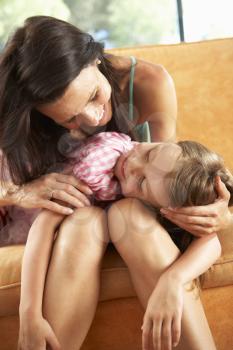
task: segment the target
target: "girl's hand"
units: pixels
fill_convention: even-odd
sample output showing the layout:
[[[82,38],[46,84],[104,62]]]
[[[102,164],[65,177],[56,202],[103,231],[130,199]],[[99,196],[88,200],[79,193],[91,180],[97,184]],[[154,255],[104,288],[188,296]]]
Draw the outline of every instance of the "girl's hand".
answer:
[[[89,206],[90,202],[87,196],[93,194],[89,187],[82,182],[71,175],[56,173],[50,173],[19,187],[14,186],[12,191],[9,190],[5,197],[11,199],[11,204],[26,208],[45,208],[60,214],[71,214],[72,211],[69,206],[80,208],[79,207]],[[50,200],[52,199],[58,200],[68,204],[66,207],[56,202]]]
[[[142,328],[143,332],[142,337],[142,350],[149,350],[149,340],[152,333],[153,347],[154,350],[172,350],[172,348],[178,344],[181,333],[181,322],[183,307],[183,284],[177,281],[169,280],[164,273],[160,278],[156,285],[156,286],[151,295],[148,302],[146,311],[144,315]]]
[[[20,326],[19,335],[18,346],[17,350],[46,350],[46,344],[50,344],[51,350],[61,350],[61,347],[59,343],[57,338],[48,322],[42,317],[28,319],[28,320],[20,321]]]
[[[229,226],[232,221],[232,216],[230,210],[229,212],[228,203],[230,198],[230,194],[225,185],[221,180],[218,175],[216,178],[216,189],[218,193],[218,197],[214,203],[208,205],[177,208],[171,208],[161,209],[161,213],[169,220],[176,224],[178,226],[198,237],[201,237],[210,234],[216,233],[229,227]]]

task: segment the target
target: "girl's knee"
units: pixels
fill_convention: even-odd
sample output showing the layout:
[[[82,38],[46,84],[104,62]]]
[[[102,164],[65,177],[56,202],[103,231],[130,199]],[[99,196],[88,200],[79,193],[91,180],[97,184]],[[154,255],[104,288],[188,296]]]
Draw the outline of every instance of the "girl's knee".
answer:
[[[178,255],[179,251],[175,245],[168,233],[158,221],[155,212],[144,204],[139,200],[132,198],[127,198],[113,204],[109,210],[108,215],[108,220],[109,234],[112,241],[117,248],[123,250],[128,253],[126,254],[144,257],[147,261],[151,257],[153,261],[155,256],[162,261],[167,263],[174,260]]]
[[[124,216],[127,220],[131,220],[132,223],[135,223],[135,215],[138,215],[140,219],[142,218],[151,219],[154,221],[156,218],[155,212],[141,201],[139,199],[133,198],[124,198],[114,203],[109,210],[110,215],[114,215],[110,212],[114,212],[114,213],[118,212],[118,216],[120,214]]]
[[[144,233],[153,231],[157,228],[161,228],[161,226],[157,220],[155,212],[149,208],[139,200],[135,198],[125,198],[114,203],[111,207],[108,212],[108,224],[110,232],[111,237],[111,232],[115,225],[117,225],[119,233],[122,231],[126,231],[133,234],[136,233]]]
[[[77,255],[77,251],[79,255],[82,253],[92,257],[93,259],[97,258],[102,257],[107,246],[110,240],[108,230],[106,213],[100,208],[92,206],[94,207],[89,207],[79,208],[73,211],[75,212],[69,216],[64,220],[59,229],[56,240],[56,244],[62,249],[63,255],[68,257],[72,255]]]

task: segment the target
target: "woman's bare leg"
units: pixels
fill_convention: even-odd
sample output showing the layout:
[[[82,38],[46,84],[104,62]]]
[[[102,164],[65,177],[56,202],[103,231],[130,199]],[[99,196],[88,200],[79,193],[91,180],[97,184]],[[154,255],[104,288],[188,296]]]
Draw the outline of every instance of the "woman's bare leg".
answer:
[[[161,273],[179,257],[180,252],[171,239],[169,235],[155,219],[155,215],[138,200],[127,198],[113,204],[108,213],[108,222],[110,238],[121,256],[127,264],[135,290],[145,311],[148,300]],[[216,350],[216,349],[200,299],[198,295],[196,287],[192,292],[184,291],[184,306],[182,320],[182,330],[180,342],[176,349],[183,350]]]
[[[52,327],[62,347],[62,350],[79,350],[87,334],[95,314],[99,295],[99,289],[101,261],[109,241],[107,226],[106,214],[102,209],[95,207],[85,207],[77,210],[62,223],[55,241],[49,266],[45,287],[43,307],[43,314]]]

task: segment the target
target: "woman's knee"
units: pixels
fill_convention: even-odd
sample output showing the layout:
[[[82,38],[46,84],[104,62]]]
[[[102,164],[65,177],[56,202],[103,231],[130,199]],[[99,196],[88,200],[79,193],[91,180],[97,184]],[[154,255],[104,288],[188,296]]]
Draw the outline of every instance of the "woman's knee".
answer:
[[[82,255],[91,259],[98,259],[102,257],[110,240],[108,230],[106,213],[100,208],[92,206],[90,207],[79,208],[73,211],[75,212],[69,216],[64,220],[59,229],[56,240],[56,244],[62,252],[64,257],[69,259]]]

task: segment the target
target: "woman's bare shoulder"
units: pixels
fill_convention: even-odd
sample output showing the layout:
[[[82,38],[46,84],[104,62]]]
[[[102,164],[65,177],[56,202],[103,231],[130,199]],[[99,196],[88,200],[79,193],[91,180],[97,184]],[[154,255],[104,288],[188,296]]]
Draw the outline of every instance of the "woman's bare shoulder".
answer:
[[[158,111],[166,113],[168,112],[174,114],[176,113],[176,100],[174,83],[169,73],[163,65],[150,62],[136,58],[137,62],[134,80],[134,104],[139,114],[138,125],[146,120],[151,121],[149,116],[155,116],[155,121],[157,121]],[[111,61],[117,69],[130,69],[131,63],[130,57],[111,55]],[[122,85],[127,96],[129,80],[129,73],[125,78]]]
[[[169,77],[169,74],[163,65],[154,63],[137,58],[136,59],[137,63],[135,73],[135,78],[139,80],[145,81],[145,78],[151,79],[163,79]],[[131,65],[131,60],[129,56],[120,56],[118,55],[108,54],[108,57],[110,61],[111,61],[115,68],[120,69],[129,69]]]
[[[159,89],[162,84],[166,83],[171,80],[171,76],[163,65],[142,60],[138,59],[137,60],[137,67],[135,77],[136,78],[135,83],[138,84],[138,88],[144,89],[150,87],[150,89],[153,83],[154,89]]]

